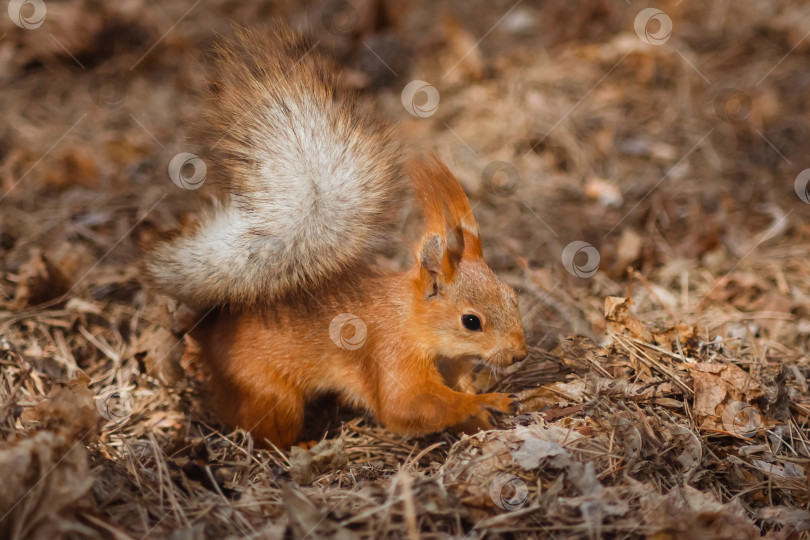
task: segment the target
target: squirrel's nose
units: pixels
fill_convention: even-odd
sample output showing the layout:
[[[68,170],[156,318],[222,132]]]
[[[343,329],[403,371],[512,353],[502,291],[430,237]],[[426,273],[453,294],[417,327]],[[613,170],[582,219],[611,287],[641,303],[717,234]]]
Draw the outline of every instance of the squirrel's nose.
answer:
[[[528,352],[524,349],[524,350],[520,352],[513,356],[513,363],[519,362],[523,360],[528,356]]]

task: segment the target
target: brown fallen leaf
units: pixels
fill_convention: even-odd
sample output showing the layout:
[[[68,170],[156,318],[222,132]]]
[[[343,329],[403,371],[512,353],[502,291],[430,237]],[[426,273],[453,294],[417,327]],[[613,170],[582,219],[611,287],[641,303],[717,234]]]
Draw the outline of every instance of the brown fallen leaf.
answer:
[[[632,298],[612,297],[605,298],[605,319],[609,330],[619,334],[628,334],[646,343],[655,344],[672,351],[679,351],[678,344],[681,349],[687,349],[697,335],[697,330],[695,326],[682,323],[663,329],[653,327],[640,320],[630,310],[635,303]]]
[[[80,441],[84,443],[91,442],[95,439],[103,419],[96,406],[95,393],[89,389],[90,378],[82,372],[78,372],[77,377],[69,382],[67,387],[57,387],[53,389],[48,397],[37,404],[35,414],[41,429],[48,429],[60,434],[68,440]]]
[[[748,373],[738,366],[734,364],[720,363],[695,363],[688,366],[693,373],[698,372],[706,373],[716,375],[723,383],[726,387],[732,399],[736,399],[746,401],[751,401],[765,396],[765,391],[761,384],[757,381]]]
[[[300,485],[309,485],[320,476],[326,472],[344,467],[347,463],[348,459],[344,450],[344,445],[342,439],[328,440],[321,441],[309,450],[305,450],[297,446],[292,447],[290,458],[290,474],[294,481]]]
[[[99,173],[95,158],[90,152],[84,150],[80,147],[70,147],[64,151],[51,163],[43,177],[43,183],[48,187],[58,190],[63,190],[75,186],[79,186],[92,189],[98,187],[99,181]]]
[[[609,330],[619,334],[627,332],[634,337],[646,342],[651,342],[653,337],[651,332],[644,323],[631,313],[631,308],[635,303],[632,298],[616,297],[610,296],[605,299],[605,317],[607,324]]]
[[[643,238],[633,228],[626,227],[622,231],[617,247],[617,258],[615,267],[617,272],[623,272],[625,268],[637,261],[641,255],[643,244]]]
[[[713,538],[721,540],[731,540],[760,539],[759,530],[745,514],[744,509],[737,503],[724,504],[718,501],[710,491],[703,492],[687,485],[673,490],[665,495],[650,493],[642,501],[642,513],[647,530],[648,537],[660,540],[694,538]]]
[[[75,519],[68,517],[80,508],[94,481],[89,469],[87,453],[84,445],[75,443],[73,439],[55,431],[42,431],[29,438],[22,439],[15,443],[0,443],[0,497],[0,538],[15,539],[30,538],[39,539],[63,537],[60,531],[64,522],[68,528]]]
[[[755,510],[756,516],[760,519],[791,527],[798,531],[805,531],[810,530],[810,511],[803,509],[780,506],[768,507]]]
[[[585,194],[588,199],[597,201],[602,205],[606,207],[620,207],[623,201],[621,191],[615,183],[599,177],[594,177],[588,181],[585,187]]]
[[[143,361],[148,374],[159,379],[163,384],[171,385],[181,381],[185,377],[181,364],[184,348],[179,339],[164,327],[155,325],[148,328],[135,338],[128,348],[126,355],[135,357]]]
[[[727,394],[726,387],[716,375],[695,370],[692,374],[694,385],[695,397],[693,407],[696,414],[700,417],[707,417],[716,416],[719,405],[725,401]]]
[[[717,430],[742,436],[750,436],[764,425],[761,413],[751,403],[765,395],[765,389],[749,374],[734,364],[716,363],[697,363],[688,365],[694,384],[695,397],[694,408],[703,429]]]
[[[285,484],[282,488],[283,497],[293,538],[303,538],[309,536],[313,538],[330,538],[336,540],[355,540],[360,537],[353,531],[342,526],[327,515],[305,495],[290,484]]]
[[[12,305],[14,309],[21,309],[28,305],[35,305],[57,298],[68,291],[83,273],[83,269],[88,266],[91,258],[86,247],[65,242],[46,251],[39,247],[32,249],[27,261],[20,266],[17,279],[17,284]]]
[[[479,80],[483,76],[484,64],[478,42],[448,11],[442,18],[444,34],[448,50],[444,58],[445,70],[452,80]]]

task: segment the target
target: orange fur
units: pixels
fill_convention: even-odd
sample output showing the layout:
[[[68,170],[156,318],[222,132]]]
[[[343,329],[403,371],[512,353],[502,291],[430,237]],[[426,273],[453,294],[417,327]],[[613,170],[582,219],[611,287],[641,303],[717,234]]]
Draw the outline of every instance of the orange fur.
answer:
[[[446,165],[435,156],[431,156],[430,162],[417,162],[411,166],[410,174],[416,191],[420,196],[420,200],[428,215],[432,215],[438,218],[443,215],[438,209],[443,204],[448,212],[443,222],[451,228],[464,255],[471,258],[482,257],[482,251],[478,226],[474,218],[470,204],[463,190]],[[445,225],[441,224],[442,232]]]
[[[489,411],[510,412],[516,404],[513,397],[497,393],[477,395],[463,379],[469,374],[473,358],[481,358],[497,366],[507,365],[527,352],[513,291],[496,279],[480,258],[468,259],[445,250],[440,268],[453,268],[451,277],[430,272],[419,262],[402,274],[387,274],[371,269],[348,282],[311,291],[313,298],[305,304],[274,303],[266,313],[222,310],[198,332],[205,359],[213,373],[214,390],[221,414],[227,422],[249,429],[258,437],[284,447],[294,443],[301,428],[305,403],[320,393],[336,392],[346,404],[371,411],[387,428],[399,433],[427,433],[455,426],[468,430],[489,426]],[[350,313],[364,323],[367,333],[360,347],[351,351],[334,343],[329,324],[341,313]],[[486,335],[471,334],[460,326],[459,318],[469,307],[489,316]],[[449,171],[435,163],[419,165],[422,177],[415,181],[417,192],[433,182],[447,181]],[[443,206],[434,204],[438,197],[423,199],[428,224],[444,220]],[[443,377],[436,364],[450,361],[450,375]],[[428,230],[426,238],[442,233]]]
[[[146,267],[151,279],[166,292],[200,308],[221,306],[193,332],[209,370],[218,409],[228,423],[246,428],[259,438],[283,447],[293,444],[301,431],[305,404],[318,393],[337,393],[346,404],[371,411],[388,428],[399,433],[428,433],[454,426],[466,429],[489,426],[491,411],[510,412],[515,406],[515,397],[497,393],[477,395],[467,381],[469,371],[476,360],[504,367],[527,353],[515,292],[496,277],[483,260],[479,232],[466,195],[447,167],[434,157],[410,166],[411,186],[422,207],[426,226],[412,267],[401,273],[385,273],[368,264],[375,242],[386,238],[385,226],[394,221],[404,185],[399,147],[390,129],[340,83],[330,64],[289,31],[281,29],[269,35],[241,30],[233,41],[223,41],[218,48],[217,72],[207,118],[225,156],[211,156],[211,173],[226,196],[193,230],[155,248]],[[455,236],[455,245],[447,245],[447,229]],[[437,365],[450,366],[443,377]]]

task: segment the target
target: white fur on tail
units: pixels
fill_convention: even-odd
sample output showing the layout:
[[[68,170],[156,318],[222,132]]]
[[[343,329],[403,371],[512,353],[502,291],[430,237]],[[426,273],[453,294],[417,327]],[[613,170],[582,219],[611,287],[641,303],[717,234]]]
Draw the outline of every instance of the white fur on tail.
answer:
[[[368,106],[358,101],[340,82],[331,65],[289,31],[279,30],[270,35],[238,30],[236,39],[219,44],[207,115],[209,137],[219,151],[206,158],[209,173],[224,189],[225,197],[201,218],[199,226],[191,233],[159,245],[151,253],[146,268],[151,280],[166,293],[201,308],[218,304],[249,305],[318,285],[367,257],[372,247],[395,217],[404,187],[398,148],[389,129]]]

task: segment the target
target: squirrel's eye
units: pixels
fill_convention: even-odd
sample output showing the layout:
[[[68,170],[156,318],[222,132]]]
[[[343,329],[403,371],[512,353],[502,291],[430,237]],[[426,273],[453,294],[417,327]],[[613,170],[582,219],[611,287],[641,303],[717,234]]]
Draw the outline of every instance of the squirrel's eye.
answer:
[[[480,318],[475,315],[471,314],[463,314],[462,317],[462,323],[465,328],[471,331],[480,331],[482,330]]]

